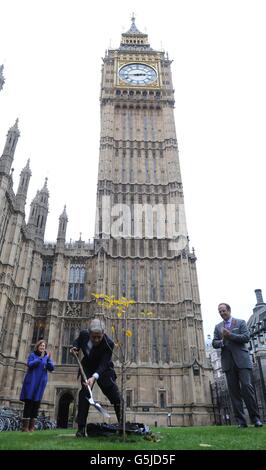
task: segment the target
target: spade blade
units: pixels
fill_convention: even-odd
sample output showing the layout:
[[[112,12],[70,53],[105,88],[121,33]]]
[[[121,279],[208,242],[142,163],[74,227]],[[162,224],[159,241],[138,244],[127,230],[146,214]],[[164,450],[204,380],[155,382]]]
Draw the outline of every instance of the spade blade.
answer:
[[[97,410],[104,416],[110,418],[110,417],[109,413],[99,404],[100,403],[94,402],[94,405]]]
[[[97,411],[101,413],[104,416],[110,418],[110,416],[108,412],[98,403],[93,400],[93,398],[86,397],[87,401],[88,399],[89,404],[95,407]]]

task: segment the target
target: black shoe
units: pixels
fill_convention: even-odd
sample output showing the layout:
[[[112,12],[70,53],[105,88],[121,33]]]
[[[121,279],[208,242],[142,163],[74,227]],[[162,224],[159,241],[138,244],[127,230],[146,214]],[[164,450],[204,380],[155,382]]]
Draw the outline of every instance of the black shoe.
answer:
[[[76,431],[76,436],[77,438],[86,437],[85,431],[85,427],[79,427],[77,433]]]
[[[262,427],[263,425],[263,423],[258,419],[254,422],[254,426],[257,427]]]
[[[238,428],[246,428],[249,426],[245,423],[240,423],[239,425],[238,423]]]

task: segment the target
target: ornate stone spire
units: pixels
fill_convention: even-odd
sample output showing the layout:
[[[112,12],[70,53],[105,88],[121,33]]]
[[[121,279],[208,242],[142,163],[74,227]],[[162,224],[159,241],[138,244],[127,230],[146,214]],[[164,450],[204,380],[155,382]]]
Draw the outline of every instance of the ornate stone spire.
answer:
[[[17,192],[16,197],[17,208],[23,212],[25,211],[25,206],[27,195],[29,184],[30,178],[32,174],[29,163],[30,163],[30,159],[28,159],[26,165],[22,170],[20,174],[20,177],[19,184]]]
[[[260,289],[255,289],[255,293],[257,302],[257,304],[255,305],[264,304],[264,302],[262,294],[262,290]]]
[[[148,35],[143,33],[139,31],[135,23],[135,17],[133,12],[132,16],[130,29],[126,32],[122,34],[120,49],[133,50],[151,50],[150,46],[148,42]]]
[[[43,193],[47,194],[49,197],[49,193],[47,185],[48,178],[46,176],[45,180],[44,185],[40,192]]]
[[[5,77],[4,79],[3,72],[4,67],[2,64],[0,67],[0,91],[1,91],[5,82]]]
[[[131,25],[130,29],[124,34],[142,34],[137,28],[135,22],[135,16],[133,12],[131,19]]]
[[[57,238],[57,252],[59,252],[64,248],[65,244],[66,236],[66,232],[68,220],[68,217],[66,211],[66,204],[62,213],[59,218],[59,222]]]
[[[64,205],[64,209],[61,215],[60,214],[60,219],[67,219],[68,220],[67,214],[66,211],[66,205]]]
[[[16,119],[16,121],[14,125],[8,131],[5,145],[2,156],[1,155],[0,162],[0,173],[4,173],[5,175],[9,175],[14,157],[14,155],[16,147],[20,134],[20,132],[18,128],[18,119]]]
[[[30,231],[35,238],[41,240],[39,241],[44,241],[44,236],[47,218],[48,212],[48,204],[49,192],[47,186],[47,178],[45,178],[45,182],[43,188],[40,190],[38,190],[31,204],[30,214],[29,216],[28,227]]]
[[[66,234],[66,230],[68,219],[68,217],[66,211],[66,204],[62,213],[59,218],[59,223],[58,234],[57,238],[63,238],[65,239]]]

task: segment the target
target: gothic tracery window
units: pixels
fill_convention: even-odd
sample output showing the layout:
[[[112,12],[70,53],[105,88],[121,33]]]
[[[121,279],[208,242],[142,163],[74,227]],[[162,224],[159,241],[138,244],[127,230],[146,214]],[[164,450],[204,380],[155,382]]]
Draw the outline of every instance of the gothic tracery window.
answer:
[[[42,271],[40,285],[38,298],[44,300],[48,300],[49,298],[50,287],[51,283],[52,271],[52,262],[48,261],[44,261]]]
[[[40,340],[40,339],[44,339],[45,323],[45,319],[43,318],[36,318],[34,324],[33,334],[31,344],[32,342],[32,348],[36,343],[36,342]]]
[[[84,298],[84,292],[85,270],[85,265],[83,264],[71,264],[70,269],[69,279],[68,298],[70,300],[83,300]]]
[[[64,364],[76,364],[76,361],[73,355],[71,355],[70,350],[71,346],[73,346],[73,342],[79,335],[81,327],[80,322],[70,321],[72,322],[66,321],[64,325],[63,335],[62,340],[62,356],[61,363]]]

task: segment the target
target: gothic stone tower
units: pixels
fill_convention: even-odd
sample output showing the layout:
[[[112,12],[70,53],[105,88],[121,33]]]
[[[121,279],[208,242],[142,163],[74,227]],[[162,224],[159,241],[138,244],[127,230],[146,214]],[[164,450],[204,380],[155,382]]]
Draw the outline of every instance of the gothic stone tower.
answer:
[[[127,402],[132,404],[136,413],[143,415],[138,419],[146,419],[150,411],[156,421],[163,422],[162,412],[165,407],[172,412],[172,423],[179,425],[209,423],[209,370],[206,363],[195,256],[189,249],[184,210],[183,190],[179,162],[174,117],[174,93],[171,75],[171,62],[164,52],[153,50],[148,43],[148,36],[138,30],[133,16],[130,30],[123,34],[119,49],[108,51],[103,59],[101,93],[101,133],[97,199],[96,246],[103,248],[99,264],[98,291],[117,297],[126,296],[136,301],[130,312],[130,325],[133,335],[130,343],[131,353],[131,366],[127,382]],[[145,311],[153,312],[149,319],[142,316]]]
[[[45,243],[44,238],[47,219],[49,194],[46,180],[32,201],[28,221],[25,220],[25,206],[31,173],[29,162],[22,169],[17,193],[13,190],[12,167],[19,135],[18,122],[9,129],[3,153],[0,159],[0,404],[17,408],[22,407],[19,397],[28,355],[37,340],[43,337],[56,364],[55,371],[51,374],[42,402],[42,408],[64,428],[74,419],[78,394],[77,367],[68,350],[81,329],[87,328],[90,319],[102,313],[94,302],[92,292],[104,293],[118,297],[125,296],[136,300],[129,313],[129,327],[132,331],[126,386],[127,420],[151,424],[168,425],[167,416],[171,412],[171,425],[209,424],[211,417],[211,399],[209,389],[209,370],[205,355],[195,255],[189,248],[184,212],[183,193],[174,120],[174,100],[170,66],[171,62],[163,52],[153,50],[148,43],[148,36],[139,32],[133,17],[130,30],[123,34],[120,48],[107,52],[103,60],[101,91],[101,128],[95,240],[86,244],[83,240],[66,243],[67,217],[66,207],[60,216],[56,243]],[[112,407],[95,387],[95,398],[101,400],[112,415]],[[90,409],[90,420],[99,421],[99,416]],[[106,321],[106,330],[111,335],[111,320]],[[5,81],[0,66],[0,89]],[[115,361],[119,380],[119,361]],[[152,316],[144,315],[148,310]]]

